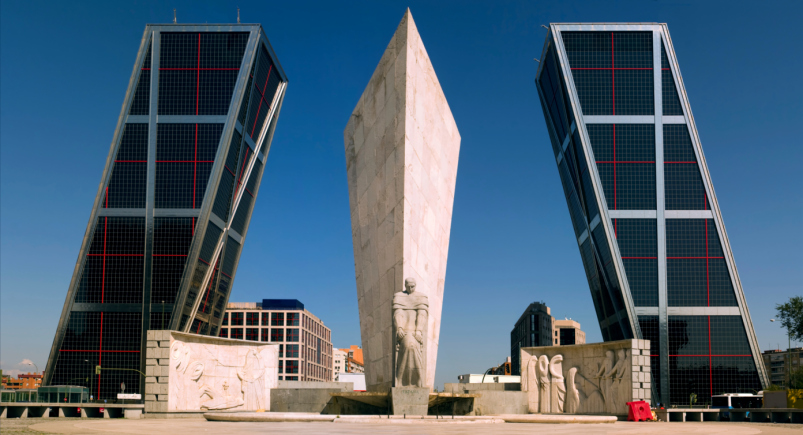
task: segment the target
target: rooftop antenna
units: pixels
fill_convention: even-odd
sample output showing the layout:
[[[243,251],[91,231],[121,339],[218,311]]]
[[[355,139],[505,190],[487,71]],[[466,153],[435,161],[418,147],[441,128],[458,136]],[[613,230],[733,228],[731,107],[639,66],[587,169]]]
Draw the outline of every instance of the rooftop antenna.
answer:
[[[237,11],[237,23],[240,24],[240,9],[238,6]]]
[[[174,8],[173,10],[174,14],[173,23],[177,23],[176,14],[176,9]]]

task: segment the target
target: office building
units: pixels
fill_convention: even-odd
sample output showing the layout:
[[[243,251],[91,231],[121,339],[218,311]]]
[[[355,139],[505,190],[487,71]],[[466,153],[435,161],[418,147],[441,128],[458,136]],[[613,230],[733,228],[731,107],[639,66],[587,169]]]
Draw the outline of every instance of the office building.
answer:
[[[721,213],[671,39],[666,24],[571,24],[550,24],[535,80],[581,257],[604,341],[638,338],[651,339],[651,357],[653,402],[688,405],[689,394],[696,393],[700,404],[710,403],[711,395],[727,393],[753,393],[768,382]]]
[[[553,342],[553,325],[554,319],[550,313],[550,308],[542,302],[535,302],[530,304],[518,320],[510,334],[511,352],[511,367],[513,375],[520,375],[520,351],[521,347],[550,346]]]
[[[361,347],[355,345],[351,345],[350,348],[334,349],[334,373],[364,373],[363,353]]]
[[[226,309],[218,337],[274,343],[279,344],[279,380],[300,381],[316,381],[327,382],[333,380],[333,350],[331,342],[331,330],[317,317],[304,308],[304,304],[294,299],[265,299],[261,302],[229,303]]]
[[[363,351],[361,347],[355,345],[351,345],[348,349],[339,349],[346,353],[345,371],[348,373],[364,373],[364,368]]]
[[[27,390],[31,389],[35,390],[41,386],[43,375],[38,373],[30,373],[24,374],[19,374],[17,380],[7,375],[2,375],[2,388],[16,390],[23,389]]]
[[[333,375],[336,379],[338,373],[347,373],[347,363],[348,353],[338,348],[333,348]]]
[[[793,372],[803,367],[803,348],[799,347],[784,351],[779,349],[775,350],[768,350],[763,352],[762,357],[766,368],[770,383],[777,386],[787,388],[789,383],[790,371]]]
[[[585,332],[582,331],[579,323],[571,319],[566,319],[562,320],[553,320],[553,344],[556,346],[564,345],[585,344]]]
[[[113,399],[125,382],[127,393],[144,393],[144,379],[137,371],[146,372],[146,332],[150,329],[166,329],[217,336],[234,278],[282,101],[287,79],[260,24],[206,25],[170,24],[146,26],[67,294],[47,364],[45,385],[85,385],[98,400]]]

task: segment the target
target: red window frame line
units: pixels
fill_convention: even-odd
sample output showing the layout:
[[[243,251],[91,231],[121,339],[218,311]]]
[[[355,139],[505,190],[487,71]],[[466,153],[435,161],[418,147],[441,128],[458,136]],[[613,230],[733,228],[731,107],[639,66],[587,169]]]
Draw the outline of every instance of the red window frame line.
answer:
[[[725,355],[723,354],[712,354],[714,355],[708,354],[689,354],[671,355],[670,353],[669,357],[752,357],[752,355],[730,354]],[[653,356],[658,356],[657,354]],[[649,355],[652,356],[654,355]]]
[[[160,66],[159,71],[236,71],[241,68],[199,68],[201,67],[195,68],[161,68]]]
[[[652,67],[646,68],[614,68],[605,67],[593,68],[582,68],[578,67],[576,68],[571,68],[571,70],[653,70],[653,68]]]
[[[108,254],[104,252],[103,254],[87,254],[87,256],[109,257],[128,256],[141,257],[145,255],[143,254]],[[105,233],[104,235],[104,246],[105,244]],[[105,268],[105,262],[104,264],[104,270]]]
[[[103,352],[110,353],[108,352],[117,353],[138,353],[141,351],[137,350],[85,350],[65,349],[60,349],[60,352]]]
[[[234,199],[232,202],[232,208],[237,201],[239,192],[239,188],[242,184],[242,177],[244,172],[245,166],[248,161],[248,155],[250,148],[246,143],[245,150],[245,154],[243,160],[242,166],[239,172],[239,176],[237,182],[234,195]]]
[[[569,68],[572,70],[611,70],[612,80],[612,110],[614,116],[615,114],[615,70],[653,70],[653,68],[615,68],[614,47],[614,32],[611,32],[611,68]],[[669,70],[669,68],[661,68],[661,70]],[[616,205],[616,199],[615,202]]]
[[[705,256],[703,257],[667,257],[667,259],[722,259],[726,257],[715,257]]]
[[[263,89],[259,89],[258,84],[254,83],[255,87],[260,94],[260,99],[258,105],[258,109],[257,113],[255,117],[254,124],[252,127],[252,131],[250,135],[253,139],[253,135],[257,123],[259,114],[261,109],[261,105],[262,101],[266,101],[266,105],[270,106],[270,103],[267,102],[264,96],[264,92],[266,88],[268,80],[272,71],[272,63],[269,68],[269,71],[266,77],[265,84],[263,85]]]
[[[203,161],[195,160],[156,160],[155,163],[214,163],[214,160],[207,160]],[[147,163],[147,160],[115,160],[115,163]]]
[[[653,70],[653,68],[652,67],[648,68],[602,68],[604,67],[596,68],[582,68],[578,67],[576,68],[569,68],[572,70]],[[670,68],[661,68],[662,71],[666,71],[670,70]]]

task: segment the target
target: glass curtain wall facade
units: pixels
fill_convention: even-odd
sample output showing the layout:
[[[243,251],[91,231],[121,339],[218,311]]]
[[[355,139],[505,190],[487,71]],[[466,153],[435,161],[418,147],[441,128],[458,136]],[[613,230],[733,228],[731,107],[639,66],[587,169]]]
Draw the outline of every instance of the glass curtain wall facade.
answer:
[[[550,313],[551,309],[542,302],[535,302],[530,304],[518,320],[515,325],[510,334],[511,360],[513,375],[520,375],[520,357],[522,347],[547,346],[552,345],[552,339],[554,320]]]
[[[145,357],[147,329],[168,329],[217,336],[225,309],[287,83],[287,79],[260,25],[172,25],[146,26],[106,164],[48,360],[45,385],[79,385],[87,387],[96,400],[114,400],[124,381],[127,393],[144,393]],[[101,374],[95,374],[95,366],[101,366]]]
[[[710,403],[710,396],[725,393],[752,393],[768,383],[744,296],[669,34],[665,24],[551,24],[535,80],[571,218],[604,341],[632,338],[650,339],[654,403],[687,404],[691,393],[697,393],[699,403]]]

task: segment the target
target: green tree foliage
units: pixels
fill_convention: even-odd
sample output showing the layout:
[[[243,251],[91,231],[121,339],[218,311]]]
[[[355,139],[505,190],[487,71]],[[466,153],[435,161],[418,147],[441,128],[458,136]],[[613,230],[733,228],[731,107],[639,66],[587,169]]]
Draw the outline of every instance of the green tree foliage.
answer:
[[[803,367],[799,367],[794,370],[793,369],[791,373],[790,388],[793,389],[803,389]]]
[[[799,341],[803,340],[803,296],[791,297],[787,303],[776,305],[777,315],[781,324],[788,332],[792,340]]]

